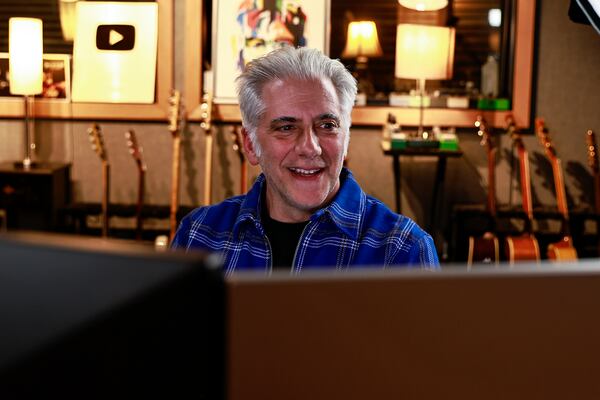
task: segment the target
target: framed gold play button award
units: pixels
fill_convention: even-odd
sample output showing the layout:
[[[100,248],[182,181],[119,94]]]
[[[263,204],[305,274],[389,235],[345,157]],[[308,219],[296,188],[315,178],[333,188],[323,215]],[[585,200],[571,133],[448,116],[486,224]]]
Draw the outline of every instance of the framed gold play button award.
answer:
[[[154,103],[155,93],[158,22],[158,4],[151,2],[136,3],[130,2],[78,2],[73,55],[73,86],[72,101],[77,102],[131,103]]]

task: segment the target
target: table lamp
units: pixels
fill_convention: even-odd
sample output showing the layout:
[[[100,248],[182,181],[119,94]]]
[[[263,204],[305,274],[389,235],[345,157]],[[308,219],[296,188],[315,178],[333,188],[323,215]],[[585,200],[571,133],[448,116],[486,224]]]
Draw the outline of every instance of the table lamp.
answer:
[[[398,0],[399,4],[407,8],[413,9],[419,11],[433,11],[442,9],[448,5],[448,0]]]
[[[33,103],[33,96],[42,93],[43,85],[43,69],[42,65],[43,51],[42,19],[14,17],[9,19],[9,54],[10,94],[24,95],[25,115],[25,159],[17,164],[28,170],[33,165],[32,156],[35,146],[30,129],[30,116]]]
[[[58,0],[59,4],[59,10],[60,22],[63,39],[67,42],[73,42],[74,40],[76,25],[76,8],[77,2],[83,0]]]
[[[356,65],[355,76],[358,82],[358,93],[372,94],[373,90],[373,86],[366,74],[367,70],[368,58],[381,56],[383,53],[378,38],[376,26],[373,21],[355,21],[349,23],[347,34],[347,40],[346,45],[342,53],[342,58],[356,58]]]
[[[420,103],[419,123],[418,136],[427,140],[428,134],[423,131],[423,100],[425,93],[425,80],[430,79],[448,79],[452,77],[454,46],[454,28],[436,26],[409,24],[399,24],[397,28],[395,76],[399,78],[416,79]]]

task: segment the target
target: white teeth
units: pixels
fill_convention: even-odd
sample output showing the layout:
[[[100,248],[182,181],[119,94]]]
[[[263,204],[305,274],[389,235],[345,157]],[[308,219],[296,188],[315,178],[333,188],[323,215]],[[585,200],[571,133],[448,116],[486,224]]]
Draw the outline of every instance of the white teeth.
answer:
[[[311,175],[313,175],[319,172],[321,170],[319,169],[313,169],[309,170],[297,168],[291,168],[289,169],[295,173],[308,176]]]

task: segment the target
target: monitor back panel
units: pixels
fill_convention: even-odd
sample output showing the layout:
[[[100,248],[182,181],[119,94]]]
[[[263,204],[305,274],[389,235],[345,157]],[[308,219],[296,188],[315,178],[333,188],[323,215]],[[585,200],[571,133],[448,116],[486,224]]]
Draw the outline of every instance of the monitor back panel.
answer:
[[[472,399],[600,399],[600,271],[594,266],[570,270],[438,273],[319,275],[297,278],[274,276],[268,279],[242,275],[228,279],[228,337],[227,396],[230,400],[247,399],[440,399],[449,398]]]

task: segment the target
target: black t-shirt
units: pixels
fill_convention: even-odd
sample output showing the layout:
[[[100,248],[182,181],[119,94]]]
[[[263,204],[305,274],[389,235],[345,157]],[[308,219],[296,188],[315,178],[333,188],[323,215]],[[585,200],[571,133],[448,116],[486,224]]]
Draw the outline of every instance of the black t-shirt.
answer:
[[[273,269],[286,268],[291,268],[300,237],[308,221],[296,223],[287,223],[278,221],[271,218],[266,210],[262,211],[262,221],[265,232],[271,247],[273,259]]]

